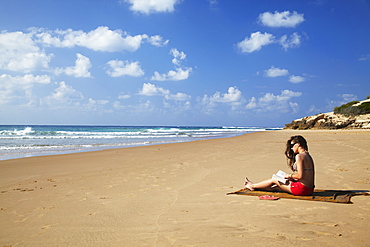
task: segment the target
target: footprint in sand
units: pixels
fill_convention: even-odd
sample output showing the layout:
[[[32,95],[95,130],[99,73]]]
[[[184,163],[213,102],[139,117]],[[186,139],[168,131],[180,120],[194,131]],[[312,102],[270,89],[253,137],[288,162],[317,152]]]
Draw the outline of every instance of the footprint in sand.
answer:
[[[27,218],[24,218],[18,221],[18,223],[21,223],[27,220],[29,217],[25,217]]]
[[[317,225],[321,226],[334,227],[338,227],[339,225],[338,223],[324,222],[303,222],[300,224],[309,225]]]
[[[280,234],[275,234],[278,236],[274,237],[279,240],[287,240],[287,236]]]
[[[24,215],[18,214],[19,213],[15,210],[11,212],[13,214],[17,216],[18,217],[24,217]]]
[[[334,235],[331,233],[317,231],[314,231],[312,232],[320,235],[328,235],[326,236],[330,235]]]
[[[95,212],[86,214],[86,216],[91,216],[96,214],[97,213],[99,212],[97,211]]]
[[[34,191],[34,189],[24,188],[17,188],[13,190],[17,190],[21,192],[25,192]]]
[[[47,226],[43,226],[42,229],[47,229],[52,228],[52,225],[45,225]]]

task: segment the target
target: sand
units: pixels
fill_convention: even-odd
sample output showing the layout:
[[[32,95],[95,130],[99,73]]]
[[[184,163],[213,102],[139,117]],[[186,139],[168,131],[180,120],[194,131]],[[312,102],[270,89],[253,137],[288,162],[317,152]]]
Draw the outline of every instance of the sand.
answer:
[[[269,177],[278,170],[288,171],[283,153],[285,142],[291,135],[301,134],[308,140],[309,150],[316,163],[316,189],[370,190],[370,131],[304,131],[283,130],[277,131],[261,132],[230,138],[151,146],[9,160],[0,162],[0,246],[284,246],[288,245],[303,246],[370,246],[370,196],[352,197],[353,204],[342,204],[284,199],[273,201],[260,200],[256,197],[225,194],[242,188],[245,176],[256,182]]]

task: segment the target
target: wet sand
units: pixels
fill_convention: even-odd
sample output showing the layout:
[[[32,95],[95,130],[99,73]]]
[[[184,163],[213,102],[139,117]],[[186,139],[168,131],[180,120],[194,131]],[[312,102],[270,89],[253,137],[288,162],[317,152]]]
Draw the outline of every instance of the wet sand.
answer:
[[[316,189],[361,190],[370,190],[370,131],[303,131],[281,130],[254,133],[236,137],[192,142],[108,150],[93,152],[37,157],[0,161],[0,246],[248,246],[280,246],[285,245],[308,246],[369,246],[370,242],[370,196],[357,196],[352,198],[353,204],[342,204],[285,199],[274,201],[260,200],[256,197],[225,194],[242,188],[245,176],[255,182],[268,178],[278,170],[288,171],[283,151],[286,140],[292,135],[301,134],[306,138],[316,166]]]

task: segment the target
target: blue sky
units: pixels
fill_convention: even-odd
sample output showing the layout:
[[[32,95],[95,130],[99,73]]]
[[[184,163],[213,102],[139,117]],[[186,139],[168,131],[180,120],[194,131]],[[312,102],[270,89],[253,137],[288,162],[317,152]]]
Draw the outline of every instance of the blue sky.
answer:
[[[278,127],[304,116],[331,111],[334,107],[353,100],[364,100],[370,93],[370,2],[366,0],[194,0],[76,0],[51,1],[39,0],[0,0],[0,124],[82,124],[105,125],[192,125],[223,126],[261,126]]]

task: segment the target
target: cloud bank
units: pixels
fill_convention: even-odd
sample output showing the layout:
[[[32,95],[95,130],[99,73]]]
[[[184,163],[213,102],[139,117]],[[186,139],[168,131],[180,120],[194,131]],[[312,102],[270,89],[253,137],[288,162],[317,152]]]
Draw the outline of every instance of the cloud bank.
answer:
[[[119,29],[117,30],[111,30],[105,26],[101,26],[93,30],[86,32],[79,30],[76,31],[71,29],[63,30],[56,30],[52,31],[48,30],[36,30],[33,36],[37,37],[36,42],[46,45],[62,48],[71,48],[77,46],[84,47],[95,51],[112,52],[128,51],[133,52],[139,49],[142,43],[146,42],[156,46],[162,46],[169,42],[164,40],[160,35],[151,36],[143,34],[132,36],[125,32]]]

